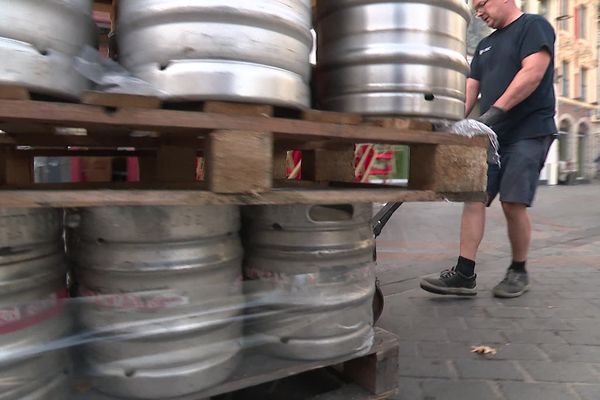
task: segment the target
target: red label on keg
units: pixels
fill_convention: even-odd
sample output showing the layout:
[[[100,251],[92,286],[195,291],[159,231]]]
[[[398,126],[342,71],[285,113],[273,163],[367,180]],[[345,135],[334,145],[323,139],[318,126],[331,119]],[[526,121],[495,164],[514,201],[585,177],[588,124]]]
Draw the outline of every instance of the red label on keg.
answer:
[[[86,288],[81,287],[79,290],[81,296],[87,297],[86,301],[88,301],[96,305],[109,308],[122,309],[149,310],[158,310],[172,308],[189,304],[188,297],[170,293],[163,293],[149,292],[110,294],[102,294]]]
[[[26,304],[3,308],[0,309],[0,334],[4,334],[9,333],[30,327],[57,315],[65,303],[61,300],[67,298],[67,290],[63,289],[50,295],[46,298],[38,301]]]

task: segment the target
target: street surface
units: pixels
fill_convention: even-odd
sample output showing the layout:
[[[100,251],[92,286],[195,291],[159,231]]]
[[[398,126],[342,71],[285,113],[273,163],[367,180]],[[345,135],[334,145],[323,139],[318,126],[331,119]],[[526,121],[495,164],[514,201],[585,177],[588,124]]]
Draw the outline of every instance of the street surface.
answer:
[[[421,275],[438,272],[454,263],[457,257],[461,204],[448,203],[412,203],[401,206],[378,240],[378,273],[387,300],[379,326],[396,333],[401,339],[400,376],[400,392],[393,400],[596,400],[600,397],[600,187],[597,182],[585,185],[541,187],[531,212],[533,225],[533,242],[528,266],[532,290],[521,298],[504,300],[491,297],[491,289],[503,276],[510,262],[510,252],[502,210],[497,202],[489,211],[487,228],[477,264],[479,294],[474,298],[440,297],[423,291],[417,286]],[[471,353],[471,346],[486,345],[498,351],[493,357]]]

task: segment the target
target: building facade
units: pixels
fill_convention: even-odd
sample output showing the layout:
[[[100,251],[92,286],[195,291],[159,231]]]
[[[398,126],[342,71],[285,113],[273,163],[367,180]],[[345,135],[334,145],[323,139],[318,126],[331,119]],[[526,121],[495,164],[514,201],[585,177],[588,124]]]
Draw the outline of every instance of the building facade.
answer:
[[[524,11],[543,15],[551,22],[557,33],[555,68],[555,80],[558,99],[557,125],[560,133],[556,151],[559,162],[559,175],[562,180],[571,182],[576,179],[588,180],[595,177],[597,170],[595,161],[600,154],[600,125],[598,101],[599,91],[598,49],[599,43],[598,10],[600,3],[596,0],[523,0],[521,6]]]

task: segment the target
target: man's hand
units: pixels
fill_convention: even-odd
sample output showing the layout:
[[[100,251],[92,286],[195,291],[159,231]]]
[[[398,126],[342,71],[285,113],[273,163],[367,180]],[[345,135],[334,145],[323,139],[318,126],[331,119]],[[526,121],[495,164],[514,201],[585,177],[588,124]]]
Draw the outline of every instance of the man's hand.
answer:
[[[486,125],[490,127],[494,125],[503,120],[506,116],[506,112],[500,108],[495,106],[491,106],[490,109],[480,116],[475,119],[481,122]]]

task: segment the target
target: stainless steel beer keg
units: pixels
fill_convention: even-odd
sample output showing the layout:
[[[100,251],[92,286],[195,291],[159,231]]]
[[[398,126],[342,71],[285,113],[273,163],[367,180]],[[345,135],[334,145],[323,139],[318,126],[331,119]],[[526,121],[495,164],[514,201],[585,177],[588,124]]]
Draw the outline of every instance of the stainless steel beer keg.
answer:
[[[69,255],[75,262],[79,293],[84,296],[80,321],[90,331],[99,336],[84,347],[84,355],[95,389],[109,395],[135,399],[165,399],[192,394],[219,383],[228,377],[237,365],[241,343],[241,324],[239,320],[244,304],[241,286],[241,266],[242,250],[239,238],[239,210],[232,206],[205,206],[201,207],[112,207],[83,209],[70,221],[75,227],[70,234]]]
[[[22,85],[35,93],[75,99],[89,86],[88,80],[76,72],[73,66],[74,58],[86,44],[92,46],[97,42],[97,30],[92,15],[92,0],[0,0],[0,74],[0,83]]]
[[[62,211],[50,209],[0,209],[0,400],[50,400],[66,398],[67,384],[71,363],[66,351],[55,344],[69,334],[70,321],[64,307],[64,299],[66,295],[66,271],[63,253],[62,230]]]
[[[369,350],[373,336],[372,325],[372,302],[375,286],[373,255],[374,240],[370,225],[371,204],[349,204],[332,206],[308,205],[263,206],[249,207],[244,210],[246,251],[244,270],[246,277],[254,281],[249,283],[252,289],[251,302],[261,312],[253,319],[252,311],[248,313],[248,327],[258,340],[264,340],[270,352],[281,357],[305,360],[327,359]]]
[[[464,118],[465,86],[469,68],[466,58],[466,33],[471,14],[464,0],[319,0],[317,18],[317,99],[323,109],[352,112],[375,116],[402,116],[436,118],[458,120]]]
[[[310,53],[312,46],[310,0],[137,0],[120,3],[118,24],[119,60],[125,67],[163,92],[166,99],[175,100],[225,100],[262,103],[275,105],[305,107],[309,105]]]

